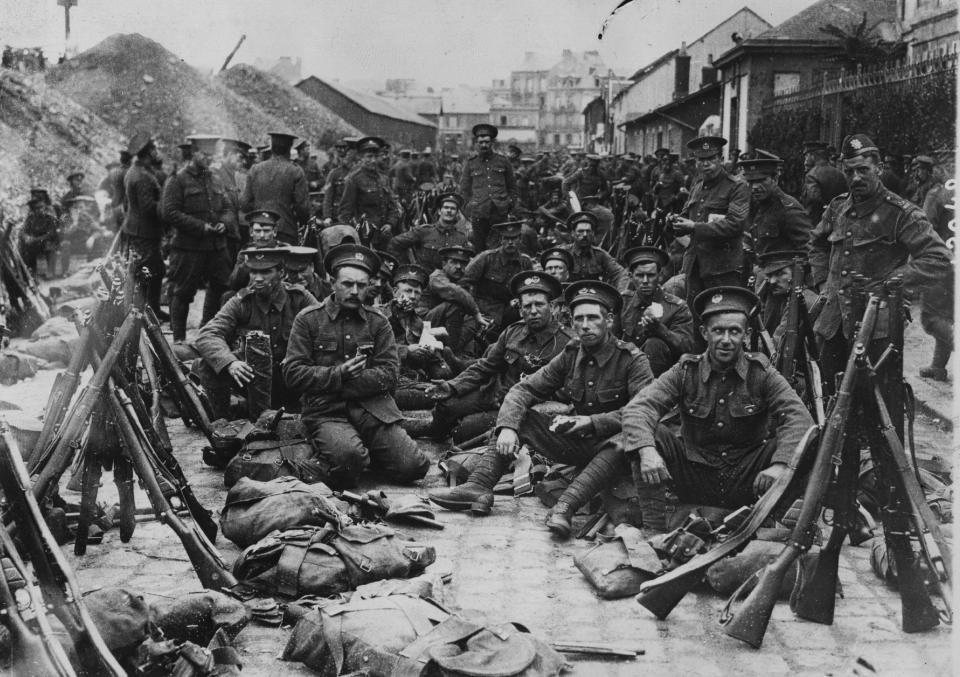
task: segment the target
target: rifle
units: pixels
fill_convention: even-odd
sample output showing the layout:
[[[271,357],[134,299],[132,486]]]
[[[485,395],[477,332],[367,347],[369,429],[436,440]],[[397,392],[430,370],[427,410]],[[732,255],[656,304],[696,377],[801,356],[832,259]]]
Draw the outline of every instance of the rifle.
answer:
[[[77,677],[62,646],[55,636],[47,618],[44,602],[39,592],[30,579],[29,572],[12,539],[5,529],[0,529],[0,615],[9,634],[7,651],[12,658],[11,674],[49,675],[61,677]],[[20,600],[14,596],[13,589],[20,591]],[[36,630],[32,629],[31,624],[36,624]]]
[[[46,524],[30,484],[30,480],[15,441],[5,422],[0,422],[0,483],[20,539],[28,553],[44,599],[70,634],[83,674],[106,675],[125,677],[126,673],[117,662],[104,642],[83,603],[80,589],[63,554]]]
[[[816,523],[835,462],[840,462],[840,451],[844,443],[847,422],[853,409],[853,397],[858,374],[866,360],[866,349],[876,324],[879,302],[878,296],[870,296],[853,348],[848,358],[834,406],[820,441],[815,462],[808,479],[797,521],[788,543],[774,561],[756,574],[756,585],[736,613],[731,613],[729,609],[755,577],[748,579],[731,597],[721,619],[726,634],[747,643],[756,648],[760,647],[784,578],[793,562],[811,547],[816,531]]]
[[[379,518],[389,522],[408,523],[419,526],[442,530],[445,526],[440,522],[426,515],[432,514],[426,504],[421,511],[419,504],[392,506],[383,492],[373,495],[362,496],[351,491],[333,491],[334,497],[359,507],[362,513],[372,514],[375,518]]]
[[[777,361],[776,366],[787,381],[794,385],[796,375],[797,360],[800,336],[799,330],[800,312],[799,307],[804,304],[803,294],[804,266],[801,259],[795,258],[792,266],[793,286],[787,300],[786,315],[786,328]]]
[[[58,436],[49,452],[37,459],[34,470],[39,469],[33,488],[33,495],[40,501],[45,499],[52,484],[58,480],[70,464],[75,452],[79,447],[79,439],[111,373],[123,349],[135,333],[141,320],[141,313],[132,309],[124,321],[102,359],[100,367],[95,371],[90,381],[67,416]]]
[[[160,325],[152,309],[148,305],[144,309],[145,326],[148,338],[158,358],[161,370],[167,378],[171,394],[177,405],[185,425],[196,425],[212,443],[213,431],[209,414],[193,383],[183,372],[177,359],[162,333]]]
[[[202,585],[207,589],[222,590],[236,585],[237,581],[225,568],[225,564],[216,549],[196,526],[188,528],[170,505],[157,478],[157,470],[145,450],[150,444],[139,438],[135,427],[125,409],[125,394],[112,382],[106,393],[108,405],[118,424],[121,438],[136,473],[140,479],[159,521],[166,523],[178,536],[192,563]]]
[[[805,463],[818,439],[818,428],[812,425],[806,432],[794,451],[787,469],[757,502],[744,522],[731,533],[729,537],[712,548],[660,577],[642,584],[635,600],[658,618],[663,621],[690,590],[700,583],[709,567],[716,562],[742,549],[771,514],[798,477],[797,472]]]

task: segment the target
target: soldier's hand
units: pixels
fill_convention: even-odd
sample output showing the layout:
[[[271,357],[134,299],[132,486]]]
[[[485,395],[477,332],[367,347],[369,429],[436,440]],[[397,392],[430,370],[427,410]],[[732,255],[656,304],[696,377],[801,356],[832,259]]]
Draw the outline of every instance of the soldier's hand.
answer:
[[[227,370],[231,378],[242,388],[254,378],[255,373],[252,367],[247,363],[240,360],[236,360],[228,365]]]
[[[755,479],[753,488],[756,495],[761,496],[772,486],[787,469],[786,463],[775,463],[759,473]]]
[[[425,359],[434,353],[429,347],[418,344],[414,344],[407,347],[408,356],[418,359]]]
[[[365,369],[367,357],[364,355],[360,355],[352,358],[340,365],[344,378],[349,379],[356,378]]]
[[[505,457],[515,457],[520,447],[518,436],[515,430],[508,428],[503,428],[498,435],[496,443],[496,449],[498,454]]]
[[[453,396],[454,392],[452,387],[447,381],[438,381],[430,386],[424,391],[427,397],[438,401],[448,399]]]
[[[592,420],[589,416],[581,415],[567,416],[569,415],[562,415],[554,418],[552,423],[550,429],[565,435],[576,437],[589,437],[594,431]]]
[[[226,231],[226,226],[223,222],[218,222],[218,223],[214,225],[214,229],[217,234],[224,234]]]
[[[204,223],[203,227],[203,231],[204,235],[213,235],[217,234],[216,227],[212,224],[208,223]]]
[[[695,222],[689,219],[680,216],[676,216],[671,220],[670,224],[674,233],[681,235],[692,233],[694,230]]]
[[[655,447],[649,446],[640,449],[637,458],[631,461],[631,471],[636,485],[656,485],[671,479],[671,476],[663,460]]]
[[[390,235],[392,232],[392,226],[389,224],[385,224],[380,227],[381,234],[385,235]]]

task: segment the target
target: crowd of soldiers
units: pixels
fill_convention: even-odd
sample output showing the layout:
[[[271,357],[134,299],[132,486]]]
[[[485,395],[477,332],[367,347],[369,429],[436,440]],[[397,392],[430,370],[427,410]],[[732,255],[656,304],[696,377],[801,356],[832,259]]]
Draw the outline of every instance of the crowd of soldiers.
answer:
[[[350,488],[370,469],[403,484],[425,476],[430,460],[401,426],[402,408],[433,408],[429,437],[460,443],[492,430],[492,443],[464,485],[429,493],[437,505],[482,515],[491,511],[493,488],[521,446],[581,470],[550,513],[548,527],[567,537],[574,512],[617,478],[632,476],[637,486],[656,493],[670,479],[680,501],[729,507],[745,505],[774,483],[812,420],[807,404],[771,364],[783,334],[784,308],[796,259],[806,261],[805,297],[820,347],[825,388],[843,368],[855,327],[854,284],[871,290],[895,275],[902,278],[908,298],[922,305],[921,322],[937,341],[932,363],[920,375],[944,381],[953,341],[949,195],[930,156],[912,157],[909,176],[865,134],[850,134],[836,153],[823,142],[806,143],[804,189],[794,198],[779,186],[784,162],[764,150],[724,160],[725,139],[708,135],[689,142],[687,160],[667,148],[642,159],[630,153],[606,158],[579,151],[524,156],[519,148],[496,152],[497,127],[484,123],[473,127],[476,152],[463,160],[392,148],[379,137],[345,139],[332,148],[329,161],[321,167],[305,142],[287,133],[272,133],[266,148],[215,135],[192,135],[181,148],[177,170],[164,175],[159,146],[149,133],[134,134],[120,167],[107,176],[122,242],[135,271],[149,271],[148,303],[169,322],[175,344],[186,342],[188,311],[198,289],[206,288],[194,368],[218,417],[230,418],[231,393],[246,397],[246,417],[280,406],[300,411],[316,452],[329,467],[329,484]],[[569,405],[563,416],[543,415],[533,406],[551,400]],[[753,333],[771,334],[766,351],[748,351]],[[663,425],[664,416],[678,408],[679,434]]]

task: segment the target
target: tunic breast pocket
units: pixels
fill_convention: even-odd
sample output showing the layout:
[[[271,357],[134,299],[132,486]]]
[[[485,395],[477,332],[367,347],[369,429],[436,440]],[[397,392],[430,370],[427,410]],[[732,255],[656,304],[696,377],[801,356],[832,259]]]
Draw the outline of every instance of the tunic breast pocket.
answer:
[[[187,213],[194,214],[205,211],[207,207],[207,200],[205,192],[198,188],[189,188],[184,191],[183,198],[183,211]]]
[[[737,426],[742,428],[745,432],[749,431],[754,432],[760,431],[761,436],[765,431],[760,429],[760,425],[766,414],[766,407],[760,403],[747,396],[748,397],[735,397],[730,405],[730,415]]]
[[[775,218],[768,218],[760,221],[757,226],[757,235],[760,237],[777,237],[780,233],[780,227],[779,220]]]
[[[700,421],[707,418],[712,413],[713,405],[710,400],[704,398],[683,403],[682,412],[685,417],[691,417]]]
[[[339,352],[339,340],[334,334],[325,334],[317,337],[314,344],[314,352],[317,363],[321,366],[330,366],[338,362]]]
[[[620,408],[625,405],[627,400],[626,395],[626,390],[622,385],[602,389],[597,391],[597,399],[600,408],[604,411],[612,411]]]

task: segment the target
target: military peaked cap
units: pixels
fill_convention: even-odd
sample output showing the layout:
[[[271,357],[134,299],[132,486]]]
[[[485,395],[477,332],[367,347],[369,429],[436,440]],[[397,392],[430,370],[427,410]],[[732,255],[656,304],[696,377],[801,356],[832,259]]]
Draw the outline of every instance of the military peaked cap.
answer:
[[[475,253],[472,247],[466,246],[455,245],[442,248],[438,250],[438,254],[443,258],[450,258],[463,261],[468,262],[472,259]]]
[[[364,246],[356,244],[342,244],[332,248],[324,257],[323,261],[324,269],[332,273],[342,266],[350,266],[358,268],[376,276],[381,267],[381,259],[374,251]]]
[[[217,135],[205,134],[195,134],[187,137],[187,140],[190,142],[192,150],[199,150],[212,153],[215,152],[216,146],[221,137]]]
[[[619,314],[623,304],[623,300],[617,289],[603,282],[592,280],[581,280],[571,284],[565,289],[564,296],[571,311],[577,304],[586,302],[601,304],[614,314]]]
[[[484,135],[489,136],[493,139],[497,138],[498,132],[498,128],[492,124],[486,123],[480,123],[472,126],[472,133],[475,138]]]
[[[278,212],[266,209],[249,211],[245,216],[247,222],[251,224],[256,223],[275,226],[282,218]]]
[[[361,152],[380,152],[386,145],[384,140],[378,137],[372,136],[360,138],[356,143],[357,150]]]
[[[522,229],[523,221],[507,221],[492,225],[492,228],[501,234],[501,236],[520,236]]]
[[[740,160],[739,165],[744,169],[744,177],[747,181],[758,180],[776,176],[778,168],[782,165],[782,161],[778,158],[756,158]]]
[[[806,153],[821,151],[826,151],[828,145],[826,142],[817,140],[818,141],[808,141],[803,143],[803,151]]]
[[[284,264],[287,269],[293,271],[300,271],[304,270],[310,265],[315,264],[318,251],[316,248],[303,246],[291,246],[282,248],[284,252]]]
[[[560,246],[556,246],[546,250],[541,255],[541,264],[545,267],[548,261],[555,260],[561,261],[567,266],[568,270],[572,270],[574,263],[573,256],[570,251]]]
[[[393,275],[393,280],[394,284],[401,282],[412,283],[417,285],[422,288],[426,287],[429,280],[429,274],[427,270],[421,266],[416,264],[404,264],[398,266]]]
[[[756,294],[742,287],[726,286],[721,286],[706,290],[697,295],[693,302],[694,311],[699,317],[704,318],[712,314],[727,312],[739,312],[749,316],[758,306],[760,301]]]
[[[846,137],[843,141],[841,148],[841,154],[843,159],[850,159],[863,156],[870,153],[878,153],[879,150],[875,143],[866,134],[854,134]]]
[[[687,148],[692,151],[693,155],[699,159],[709,158],[720,154],[722,150],[723,146],[727,144],[727,139],[717,136],[703,136],[692,140],[686,144]]]
[[[439,203],[441,206],[446,202],[452,202],[456,204],[458,209],[462,209],[464,204],[463,198],[456,192],[451,191],[443,193],[439,196]]]
[[[769,251],[762,254],[758,257],[758,264],[763,274],[768,275],[778,271],[793,264],[794,259],[799,258],[806,263],[808,255],[805,250],[781,250],[779,251]]]
[[[623,260],[628,270],[632,270],[636,265],[648,263],[656,263],[660,269],[664,268],[669,262],[669,255],[664,251],[658,248],[650,246],[640,246],[629,249],[623,254]]]
[[[542,271],[523,271],[512,277],[509,284],[511,292],[514,297],[519,297],[522,293],[539,292],[546,294],[551,301],[560,296],[562,292],[562,285],[556,278]]]
[[[570,215],[566,220],[567,226],[572,229],[578,224],[584,222],[589,222],[595,230],[598,226],[598,219],[593,213],[584,211],[579,211]]]
[[[142,132],[137,132],[131,137],[126,151],[132,156],[136,156],[150,145],[154,143],[153,137],[147,133],[140,131]]]
[[[285,248],[248,248],[239,253],[244,257],[245,265],[251,270],[267,270],[281,266],[284,262]]]

